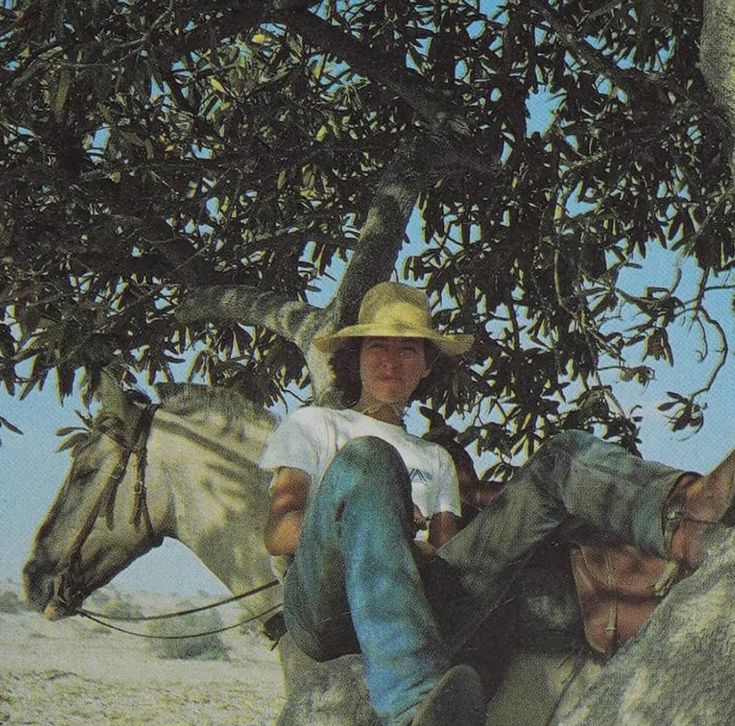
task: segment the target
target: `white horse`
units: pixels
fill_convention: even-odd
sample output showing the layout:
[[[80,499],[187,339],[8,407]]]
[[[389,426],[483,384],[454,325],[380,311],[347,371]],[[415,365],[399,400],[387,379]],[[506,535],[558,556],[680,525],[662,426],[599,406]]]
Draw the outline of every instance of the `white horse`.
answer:
[[[199,386],[161,386],[162,405],[154,407],[104,378],[100,396],[101,408],[86,439],[74,446],[72,467],[36,537],[32,553],[23,571],[28,602],[51,619],[72,615],[86,597],[167,536],[180,540],[234,593],[250,590],[274,579],[261,537],[267,509],[268,476],[256,466],[275,421],[273,416],[233,393]],[[520,652],[513,657],[505,679],[489,707],[488,724],[531,724],[674,723],[729,724],[731,708],[725,713],[719,706],[735,704],[735,679],[729,655],[723,659],[709,657],[735,641],[735,620],[723,615],[732,601],[731,583],[735,581],[735,547],[725,542],[719,553],[669,594],[644,630],[603,670],[583,653]],[[366,726],[377,722],[368,705],[359,656],[348,656],[319,665],[300,653],[286,634],[279,647],[289,698],[279,723],[285,726],[313,722],[325,726]],[[548,580],[529,597],[522,586],[513,592],[518,607],[537,611],[543,629],[570,609],[549,596]],[[244,604],[251,614],[261,614],[281,602],[280,587],[271,587]],[[688,662],[697,655],[691,643],[705,643],[705,657],[693,671]],[[654,713],[654,720],[628,716],[645,712],[646,707]],[[667,658],[674,647],[685,655],[677,659]],[[636,676],[646,673],[645,688]],[[649,695],[658,687],[654,706]],[[698,609],[687,607],[697,598]],[[714,687],[724,700],[712,696]]]
[[[266,515],[268,477],[256,466],[264,445],[275,424],[274,416],[233,393],[200,386],[161,386],[162,404],[148,422],[152,410],[146,402],[124,393],[108,378],[104,376],[100,394],[101,409],[85,442],[75,445],[72,465],[65,482],[37,533],[31,557],[24,568],[24,585],[29,602],[52,620],[72,613],[82,600],[167,536],[183,542],[233,593],[250,590],[274,579],[261,537]],[[257,614],[277,604],[281,598],[280,588],[272,588],[244,602],[247,609]]]

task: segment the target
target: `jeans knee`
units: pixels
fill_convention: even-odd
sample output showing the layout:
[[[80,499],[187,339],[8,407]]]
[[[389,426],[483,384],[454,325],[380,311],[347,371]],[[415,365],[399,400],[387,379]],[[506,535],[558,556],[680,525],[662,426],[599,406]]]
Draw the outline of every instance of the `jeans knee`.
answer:
[[[333,462],[348,467],[353,471],[370,475],[370,479],[381,479],[383,474],[405,471],[405,466],[399,453],[395,447],[380,438],[372,436],[363,436],[351,440],[338,452]]]
[[[537,488],[550,491],[556,496],[559,481],[564,480],[567,476],[572,462],[579,457],[593,445],[596,440],[593,435],[581,430],[565,430],[547,439],[534,455],[529,460],[525,466],[530,473]]]
[[[556,434],[550,438],[544,443],[539,452],[543,451],[549,454],[556,452],[562,452],[568,456],[572,456],[586,450],[595,440],[595,436],[583,430],[569,429]]]
[[[395,447],[379,438],[368,436],[351,439],[336,455],[323,478],[319,491],[338,502],[339,517],[346,507],[362,509],[377,521],[380,517],[379,512],[391,512],[412,521],[411,486],[409,475],[403,460]]]
[[[346,443],[335,456],[322,481],[322,485],[341,496],[360,494],[367,497],[391,499],[396,495],[403,499],[410,496],[411,486],[407,469],[397,449],[382,439],[371,436],[354,438]]]

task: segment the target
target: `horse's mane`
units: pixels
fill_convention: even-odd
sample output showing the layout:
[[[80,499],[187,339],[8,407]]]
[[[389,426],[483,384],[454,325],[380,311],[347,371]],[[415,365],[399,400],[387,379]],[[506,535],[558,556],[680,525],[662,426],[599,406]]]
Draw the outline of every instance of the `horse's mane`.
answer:
[[[277,416],[264,408],[259,406],[232,388],[214,387],[200,384],[182,383],[162,383],[155,386],[162,406],[166,411],[181,416],[190,416],[203,411],[215,412],[224,417],[228,425],[233,425],[243,421],[267,421],[272,427],[277,422]]]
[[[223,433],[239,436],[244,439],[261,438],[268,435],[276,425],[278,417],[263,407],[259,406],[234,389],[186,383],[162,383],[155,386],[162,409],[178,416],[213,420],[213,414],[217,416],[216,426]],[[108,436],[124,447],[132,446],[138,422],[145,409],[152,402],[146,394],[136,389],[130,389],[122,394],[124,400],[131,405],[119,406],[104,406],[94,418],[82,418],[85,427],[76,427],[63,430],[64,434],[70,433],[58,450],[71,449],[75,458],[95,443],[102,436]]]

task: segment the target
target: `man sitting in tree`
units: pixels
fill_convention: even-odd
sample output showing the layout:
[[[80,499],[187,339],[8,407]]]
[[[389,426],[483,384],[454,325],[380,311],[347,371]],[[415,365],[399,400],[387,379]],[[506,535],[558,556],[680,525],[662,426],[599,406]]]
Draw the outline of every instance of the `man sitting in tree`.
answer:
[[[458,482],[452,462],[444,448],[406,433],[402,425],[403,409],[431,372],[437,353],[456,356],[470,349],[471,335],[442,335],[432,327],[427,298],[417,289],[397,283],[380,283],[367,292],[362,302],[357,323],[314,342],[321,350],[334,352],[333,364],[358,392],[352,407],[340,410],[308,406],[289,415],[272,437],[261,465],[274,473],[265,542],[269,552],[289,559],[284,581],[284,615],[291,637],[306,654],[321,661],[359,650],[373,708],[384,723],[394,726],[478,726],[484,722],[481,681],[469,666],[451,664],[454,655],[497,605],[509,584],[543,540],[571,515],[645,551],[677,561],[685,572],[700,564],[703,534],[731,517],[735,456],[731,455],[706,478],[640,459],[583,431],[566,431],[551,438],[517,472],[500,494],[456,536],[454,518],[461,514]]]

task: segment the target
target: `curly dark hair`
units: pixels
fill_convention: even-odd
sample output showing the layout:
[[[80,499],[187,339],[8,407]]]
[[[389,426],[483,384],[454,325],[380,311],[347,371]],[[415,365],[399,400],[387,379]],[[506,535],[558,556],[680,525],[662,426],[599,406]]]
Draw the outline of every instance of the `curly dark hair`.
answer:
[[[335,386],[343,395],[346,406],[351,406],[359,401],[361,393],[361,385],[359,373],[359,360],[363,337],[358,337],[350,339],[332,355],[329,362],[335,376]],[[431,373],[421,381],[412,395],[412,399],[423,399],[432,389],[441,369],[451,360],[441,352],[431,341],[424,339],[424,359],[431,367]]]

